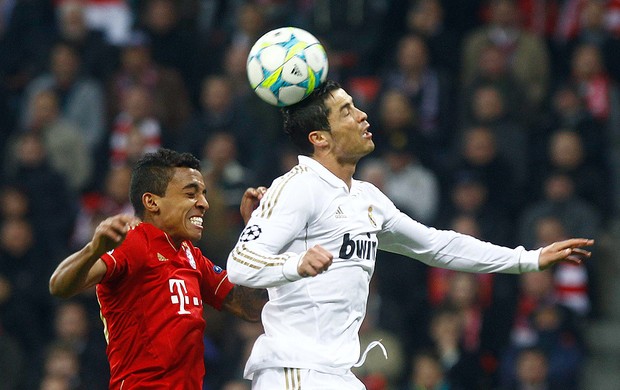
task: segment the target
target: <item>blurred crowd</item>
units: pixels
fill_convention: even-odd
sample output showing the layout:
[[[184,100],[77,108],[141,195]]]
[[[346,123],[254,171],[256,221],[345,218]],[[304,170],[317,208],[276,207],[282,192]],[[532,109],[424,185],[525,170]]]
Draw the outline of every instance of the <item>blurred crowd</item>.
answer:
[[[121,212],[133,212],[127,195],[132,163],[145,153],[164,147],[193,153],[202,160],[210,206],[200,247],[213,262],[222,266],[240,231],[239,201],[246,186],[266,185],[296,164],[296,154],[282,133],[278,109],[259,100],[249,87],[245,72],[246,55],[257,38],[273,28],[290,25],[306,29],[319,38],[329,54],[329,78],[339,81],[368,115],[377,149],[361,163],[356,177],[378,185],[401,209],[422,223],[467,234],[499,244],[533,249],[571,236],[599,238],[618,216],[620,193],[620,0],[0,0],[0,389],[107,389],[108,371],[102,325],[94,292],[63,302],[48,294],[47,279],[60,260],[87,243],[100,220]],[[541,273],[518,275],[473,275],[437,269],[392,254],[379,253],[367,315],[360,334],[363,344],[382,338],[390,359],[375,350],[357,371],[369,390],[578,389],[588,347],[582,338],[585,323],[599,314],[597,260],[582,266],[565,264]],[[248,382],[242,380],[243,364],[261,327],[206,309],[205,390],[248,390]]]

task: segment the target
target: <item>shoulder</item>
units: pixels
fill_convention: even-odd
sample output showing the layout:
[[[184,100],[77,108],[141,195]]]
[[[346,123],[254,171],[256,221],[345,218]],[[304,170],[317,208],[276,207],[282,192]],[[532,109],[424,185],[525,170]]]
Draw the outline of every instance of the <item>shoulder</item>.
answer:
[[[291,193],[301,195],[305,194],[315,188],[320,179],[319,175],[314,172],[306,166],[301,165],[297,165],[288,172],[274,180],[267,192],[273,194]]]
[[[149,248],[153,237],[150,237],[148,231],[144,228],[143,223],[128,231],[125,239],[121,245],[123,250],[127,253],[142,251]]]
[[[325,190],[319,175],[315,173],[307,167],[299,165],[287,173],[275,179],[263,197],[257,210],[261,216],[268,216],[275,212],[278,213],[282,212],[286,214],[293,209],[298,211],[302,209],[310,213],[318,202],[325,199]]]
[[[294,180],[299,180],[302,178],[307,178],[311,176],[319,176],[314,174],[312,170],[308,167],[304,165],[295,165],[291,170],[284,174],[274,180],[274,184],[277,182],[288,182]]]
[[[353,181],[353,185],[360,191],[365,194],[375,197],[381,197],[383,198],[387,196],[380,190],[380,189],[370,182],[354,179]]]

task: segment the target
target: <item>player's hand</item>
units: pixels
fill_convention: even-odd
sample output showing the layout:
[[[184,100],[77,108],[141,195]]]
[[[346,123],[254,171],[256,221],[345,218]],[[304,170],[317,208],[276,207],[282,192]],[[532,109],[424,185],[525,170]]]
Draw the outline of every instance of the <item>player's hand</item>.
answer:
[[[267,187],[262,186],[255,188],[248,188],[244,193],[240,205],[240,212],[244,221],[246,225],[250,218],[252,213],[258,206],[263,196],[267,190]]]
[[[94,253],[101,255],[119,246],[125,238],[128,231],[140,223],[140,219],[134,216],[125,214],[120,214],[106,219],[98,225],[91,241],[91,245]]]
[[[581,248],[588,246],[594,245],[594,240],[590,239],[574,238],[553,243],[543,248],[539,257],[539,267],[542,271],[559,262],[566,261],[581,264],[583,260],[588,258],[591,256],[591,252]]]
[[[333,255],[319,245],[316,245],[308,250],[298,263],[297,271],[301,277],[313,277],[327,270],[332,263],[333,259]]]

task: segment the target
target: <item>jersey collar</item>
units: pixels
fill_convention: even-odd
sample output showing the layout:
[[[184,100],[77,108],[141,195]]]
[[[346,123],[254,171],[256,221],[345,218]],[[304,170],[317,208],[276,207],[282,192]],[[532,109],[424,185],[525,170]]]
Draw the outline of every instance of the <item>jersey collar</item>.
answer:
[[[184,240],[179,248],[176,248],[172,241],[170,237],[166,232],[155,226],[147,222],[143,222],[139,224],[141,225],[148,236],[154,239],[158,239],[165,240],[171,247],[175,252],[179,251],[183,245],[187,240]]]
[[[331,172],[325,167],[317,161],[307,156],[299,155],[298,158],[300,164],[308,167],[316,173],[325,181],[334,187],[338,188],[342,188],[349,192],[349,189],[345,182]]]

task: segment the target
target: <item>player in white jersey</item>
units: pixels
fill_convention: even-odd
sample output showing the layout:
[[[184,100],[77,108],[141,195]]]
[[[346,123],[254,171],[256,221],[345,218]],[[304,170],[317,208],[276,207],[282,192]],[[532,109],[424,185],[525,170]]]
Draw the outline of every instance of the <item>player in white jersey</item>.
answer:
[[[253,389],[364,389],[364,385],[349,371],[361,362],[358,331],[365,315],[370,281],[379,249],[408,256],[430,265],[464,271],[518,273],[544,269],[559,261],[580,262],[591,253],[581,248],[594,244],[590,239],[568,239],[531,252],[521,247],[512,249],[494,245],[451,231],[441,231],[420,224],[398,210],[390,200],[372,184],[353,179],[355,168],[361,158],[375,149],[365,113],[354,106],[352,99],[336,82],[327,81],[300,103],[283,109],[285,131],[300,151],[299,165],[274,181],[250,219],[228,259],[227,268],[231,282],[257,288],[267,288],[270,298],[261,315],[265,333],[257,339],[245,368],[245,377],[253,380]]]

